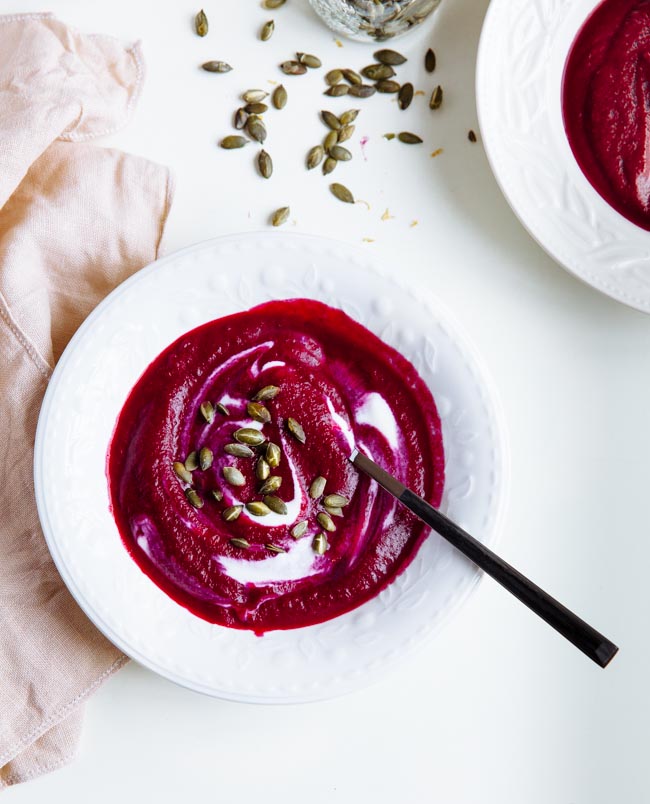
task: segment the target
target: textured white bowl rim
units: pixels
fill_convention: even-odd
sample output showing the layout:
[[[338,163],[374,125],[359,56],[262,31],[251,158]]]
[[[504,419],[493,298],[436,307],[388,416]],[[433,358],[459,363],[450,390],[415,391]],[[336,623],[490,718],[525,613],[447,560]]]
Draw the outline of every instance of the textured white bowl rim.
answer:
[[[36,503],[46,541],[55,564],[68,589],[87,616],[108,639],[131,658],[156,673],[188,689],[228,700],[251,703],[297,703],[314,701],[347,693],[375,682],[400,661],[401,657],[386,661],[363,676],[334,691],[324,691],[279,699],[220,690],[187,679],[171,672],[125,642],[121,635],[108,625],[81,594],[58,549],[57,541],[49,522],[46,497],[42,477],[42,465],[47,422],[58,383],[78,345],[92,329],[104,310],[141,278],[164,265],[201,250],[217,246],[269,237],[318,246],[340,248],[371,266],[385,280],[405,290],[405,286],[399,282],[386,270],[378,270],[381,262],[361,248],[322,237],[292,233],[251,232],[220,237],[197,243],[162,257],[139,271],[120,285],[95,308],[73,336],[54,370],[43,401],[37,428],[34,453],[34,472]],[[504,415],[498,395],[478,351],[455,320],[427,290],[418,290],[418,296],[426,297],[426,308],[435,310],[437,319],[452,330],[457,344],[470,359],[489,400],[497,442],[495,446],[500,460],[500,481],[493,519],[493,526],[485,541],[493,547],[500,533],[509,494],[510,480],[510,461]],[[428,632],[407,646],[409,653],[425,644],[438,633],[476,588],[483,574],[477,569]]]

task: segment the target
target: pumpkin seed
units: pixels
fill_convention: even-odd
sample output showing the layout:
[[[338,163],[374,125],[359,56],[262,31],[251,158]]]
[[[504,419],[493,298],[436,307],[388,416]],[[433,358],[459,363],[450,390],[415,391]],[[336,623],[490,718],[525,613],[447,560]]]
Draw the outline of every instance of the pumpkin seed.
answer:
[[[284,62],[280,64],[280,68],[285,74],[290,75],[302,75],[306,73],[307,69],[305,65],[295,60],[290,60]]]
[[[256,472],[256,476],[259,480],[264,481],[269,477],[270,473],[270,467],[267,461],[262,457],[260,457],[257,462],[255,472]]]
[[[326,478],[322,476],[317,476],[312,482],[309,489],[309,494],[311,498],[315,500],[321,497],[324,491],[326,484]]]
[[[370,80],[375,81],[392,78],[395,74],[395,72],[391,66],[383,64],[371,64],[361,70],[361,74]]]
[[[346,125],[342,126],[338,133],[338,142],[341,143],[350,139],[355,131],[355,126],[351,124]]]
[[[225,480],[231,485],[238,487],[244,486],[246,481],[240,470],[235,467],[230,466],[226,466],[221,469]]]
[[[260,32],[260,39],[263,41],[268,41],[271,37],[274,31],[275,25],[274,20],[268,20],[263,26]]]
[[[248,445],[237,443],[229,443],[223,446],[226,453],[237,457],[248,458],[254,457],[254,452]]]
[[[203,417],[208,424],[212,423],[214,416],[214,408],[211,402],[207,401],[200,404],[200,411]]]
[[[198,452],[192,450],[186,458],[184,463],[185,469],[191,472],[197,470],[199,467],[199,461]]]
[[[282,477],[276,475],[272,475],[259,487],[259,492],[262,496],[276,492],[282,484]]]
[[[398,139],[402,142],[408,144],[419,144],[423,142],[422,138],[410,132],[400,132],[398,135]]]
[[[336,530],[336,527],[331,517],[325,512],[322,511],[318,513],[316,518],[318,522],[325,531],[332,532]]]
[[[348,161],[352,159],[352,155],[350,151],[342,146],[337,145],[332,147],[329,152],[331,157],[338,161]]]
[[[291,531],[291,536],[295,539],[303,538],[306,534],[308,527],[308,520],[302,520],[293,527]]]
[[[259,402],[249,402],[246,406],[246,411],[251,418],[258,422],[262,422],[262,424],[268,424],[271,420],[271,415],[268,410]]]
[[[280,390],[279,386],[272,385],[267,385],[262,388],[253,396],[253,400],[258,401],[264,401],[269,400],[275,398],[278,394]]]
[[[287,422],[287,427],[289,431],[294,437],[298,441],[303,444],[306,442],[306,436],[303,428],[299,422],[293,417],[288,417]]]
[[[213,452],[207,447],[203,447],[199,453],[199,463],[201,471],[205,471],[211,467],[213,460]]]
[[[329,152],[331,148],[337,144],[338,140],[338,131],[333,130],[328,133],[324,139],[323,143],[325,150]]]
[[[389,141],[393,140],[396,136],[395,133],[387,133],[383,135],[384,138]]]
[[[325,506],[326,512],[331,516],[344,517],[343,509],[339,507],[333,507]]]
[[[236,430],[233,434],[234,439],[238,442],[250,446],[259,446],[266,440],[263,434],[258,429],[245,427]]]
[[[244,137],[237,135],[229,135],[222,139],[220,143],[220,146],[225,149],[238,149],[244,147],[248,142]],[[249,121],[247,119],[247,126]]]
[[[197,492],[193,488],[189,488],[185,490],[185,495],[189,503],[194,507],[198,509],[203,508],[204,502]]]
[[[339,494],[329,494],[324,498],[323,503],[326,507],[343,507],[349,504],[349,499]]]
[[[276,9],[282,6],[287,0],[265,0],[262,4],[263,8],[271,10]]]
[[[323,164],[323,170],[322,168],[323,175],[327,175],[335,169],[337,165],[337,161],[332,157],[328,156],[325,160]]]
[[[314,69],[320,68],[322,64],[321,60],[317,57],[311,54],[303,53],[296,53],[299,62],[309,68]]]
[[[401,87],[399,83],[395,81],[389,80],[379,80],[375,85],[378,92],[385,94],[391,94],[398,93]]]
[[[179,479],[191,485],[192,481],[192,477],[191,472],[187,470],[182,462],[177,461],[173,463],[173,467],[174,471],[179,478]]]
[[[258,115],[264,114],[268,110],[268,106],[263,103],[259,102],[257,103],[249,103],[244,107],[244,111],[251,115],[251,114]]]
[[[265,458],[270,467],[275,468],[280,465],[281,457],[281,452],[280,447],[273,443],[269,442],[266,448],[265,454]]]
[[[279,554],[280,553],[286,553],[287,551],[283,548],[279,546],[272,543],[266,543],[265,546],[266,549],[273,553]]]
[[[283,224],[288,220],[290,213],[290,207],[286,206],[278,209],[273,214],[271,221],[273,226],[277,227]]]
[[[426,71],[431,73],[435,70],[436,64],[436,57],[434,51],[430,48],[426,51],[424,63]]]
[[[358,117],[359,110],[355,109],[351,109],[344,112],[338,117],[340,121],[343,126],[347,125],[353,122]]]
[[[217,403],[216,407],[216,411],[225,416],[229,416],[229,411],[227,407],[221,403]]]
[[[344,84],[337,84],[329,87],[324,93],[326,95],[332,97],[340,97],[348,94],[349,90],[348,86]]]
[[[325,74],[325,81],[329,86],[333,86],[340,83],[343,78],[343,74],[342,70],[338,69],[334,69]]]
[[[242,94],[242,99],[247,103],[262,102],[268,97],[268,93],[266,91],[259,89],[249,89]]]
[[[321,110],[321,117],[326,126],[333,130],[340,130],[341,124],[337,116],[331,112],[327,110]]]
[[[288,97],[287,92],[283,85],[278,85],[274,91],[272,97],[272,101],[275,108],[279,110],[284,108],[287,102]]]
[[[281,515],[285,515],[289,512],[286,504],[282,499],[277,496],[273,495],[266,495],[263,499],[265,504],[275,513]]]
[[[326,535],[323,533],[318,533],[314,538],[312,542],[312,548],[315,553],[319,555],[323,555],[327,550],[329,546]]]
[[[234,127],[239,130],[242,130],[245,126],[248,119],[248,114],[243,107],[236,110],[234,117]]]
[[[375,86],[363,84],[361,85],[354,85],[348,88],[348,94],[360,98],[367,98],[375,94],[376,90]]]
[[[246,539],[238,537],[234,537],[229,540],[231,545],[238,548],[243,549],[247,549],[250,547],[250,543]],[[237,506],[237,508],[241,509],[241,506]],[[238,512],[237,516],[240,514]],[[229,519],[228,521],[233,521]]]
[[[202,64],[202,69],[209,72],[218,73],[226,73],[232,70],[232,67],[228,63],[221,61],[208,61]]]
[[[439,109],[441,105],[443,100],[443,89],[439,84],[433,91],[430,99],[429,104],[430,109],[434,110]]]
[[[322,162],[324,155],[324,149],[322,145],[317,145],[312,147],[308,153],[306,162],[308,170],[310,170],[316,167]]]
[[[468,135],[468,140],[472,143],[476,143],[477,141],[477,137],[476,133],[472,130],[469,130]]]
[[[198,36],[203,37],[208,33],[209,26],[207,17],[204,11],[202,9],[196,14],[195,21],[195,29]]]
[[[401,86],[398,95],[398,105],[401,110],[405,110],[411,103],[413,98],[414,92],[414,88],[412,83],[408,82]]]
[[[337,183],[330,184],[330,190],[335,197],[339,200],[345,203],[354,203],[354,198],[352,194],[347,187],[341,184]]]
[[[362,77],[356,71],[346,68],[341,71],[345,80],[352,85],[357,85],[362,84]]]
[[[210,492],[213,498],[216,502],[221,502],[223,499],[224,495],[222,491],[221,490],[217,490],[215,489]]]
[[[223,519],[228,522],[236,520],[240,515],[243,509],[243,505],[236,505],[227,508],[223,510],[222,515]],[[242,544],[234,544],[234,546],[245,547],[249,546],[248,542],[244,539],[238,539],[236,540]],[[233,540],[230,541],[233,543]]]
[[[259,171],[262,177],[267,179],[271,177],[273,170],[273,165],[272,160],[270,156],[265,150],[261,150],[258,156],[257,162]]]
[[[257,115],[250,115],[246,124],[246,130],[250,137],[260,143],[263,144],[266,138],[267,134],[266,128],[262,120]]]
[[[251,515],[256,516],[265,516],[271,513],[271,509],[263,502],[259,501],[253,501],[246,504],[246,509]]]
[[[374,57],[379,63],[396,66],[404,64],[408,59],[398,52],[390,49],[383,49],[374,53]]]

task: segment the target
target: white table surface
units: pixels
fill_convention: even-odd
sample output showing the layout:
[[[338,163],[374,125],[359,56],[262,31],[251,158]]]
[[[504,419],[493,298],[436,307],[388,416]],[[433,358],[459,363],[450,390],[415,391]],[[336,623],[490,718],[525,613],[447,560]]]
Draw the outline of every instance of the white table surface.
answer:
[[[370,136],[365,162],[354,139],[354,160],[334,174],[372,207],[342,205],[329,196],[324,177],[303,170],[302,154],[324,134],[316,110],[348,108],[346,101],[322,98],[322,72],[283,79],[291,98],[284,112],[269,113],[267,149],[275,158],[275,176],[266,183],[254,174],[253,152],[224,152],[214,142],[228,132],[237,91],[281,77],[275,66],[298,49],[319,54],[327,68],[369,64],[372,48],[346,42],[341,50],[302,0],[292,0],[274,14],[277,32],[269,43],[261,44],[255,34],[269,16],[255,0],[204,0],[212,31],[202,40],[191,33],[194,2],[51,0],[50,11],[84,31],[111,33],[130,41],[142,38],[149,73],[143,95],[130,126],[104,143],[171,165],[176,177],[176,195],[166,243],[167,251],[222,234],[263,228],[269,211],[290,203],[293,230],[346,239],[380,253],[413,282],[433,287],[479,345],[500,391],[508,424],[512,457],[511,499],[500,543],[502,554],[622,646],[609,669],[601,671],[488,579],[440,636],[378,685],[336,701],[280,708],[226,703],[183,690],[132,663],[102,687],[89,703],[80,755],[71,766],[7,793],[18,804],[128,800],[254,802],[438,802],[448,804],[637,804],[649,801],[650,675],[648,564],[650,560],[648,481],[650,474],[650,320],[580,284],[551,261],[520,226],[498,190],[480,145],[467,143],[467,129],[476,127],[473,74],[478,36],[488,0],[444,0],[436,17],[396,45],[414,58],[399,73],[429,91],[438,80],[445,88],[444,108],[432,114],[421,96],[405,114],[385,95],[363,102],[356,132]],[[426,144],[413,148],[381,139],[381,133],[403,129],[422,133]],[[203,74],[196,66],[209,58],[226,59],[237,69],[226,76]],[[43,10],[37,0],[0,1],[0,11]],[[421,56],[432,43],[439,65],[434,76],[424,76]],[[428,154],[439,146],[445,151],[433,160]],[[395,218],[380,220],[386,207]]]

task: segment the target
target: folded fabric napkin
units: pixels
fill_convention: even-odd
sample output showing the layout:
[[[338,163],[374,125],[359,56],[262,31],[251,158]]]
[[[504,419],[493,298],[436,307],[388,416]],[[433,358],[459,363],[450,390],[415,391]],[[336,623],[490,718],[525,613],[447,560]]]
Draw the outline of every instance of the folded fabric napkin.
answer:
[[[32,478],[32,450],[40,404],[53,367],[75,329],[102,298],[129,275],[157,257],[172,197],[169,170],[140,158],[86,144],[86,140],[112,132],[127,122],[141,87],[143,69],[139,46],[127,49],[110,37],[82,35],[45,13],[0,17],[0,328],[0,433],[3,467],[0,506],[0,789],[61,766],[74,755],[80,731],[84,700],[127,659],[93,627],[71,597],[53,566],[38,522]]]

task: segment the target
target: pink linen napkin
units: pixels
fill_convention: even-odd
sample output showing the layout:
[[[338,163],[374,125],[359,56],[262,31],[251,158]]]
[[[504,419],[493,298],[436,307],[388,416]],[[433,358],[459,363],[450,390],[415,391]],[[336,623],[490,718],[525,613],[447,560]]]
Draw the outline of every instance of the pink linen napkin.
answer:
[[[112,132],[127,122],[141,86],[143,70],[139,46],[127,49],[110,37],[82,35],[45,13],[0,17],[0,437],[3,471],[0,492],[0,789],[62,766],[74,755],[81,727],[84,700],[127,659],[94,628],[67,592],[51,560],[37,518],[32,477],[32,449],[40,405],[53,366],[76,328],[102,298],[129,275],[157,257],[172,197],[169,170],[140,158],[86,144],[86,140]]]

